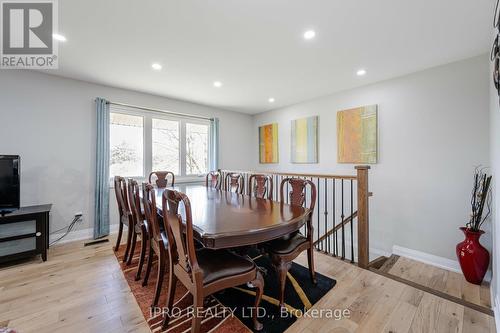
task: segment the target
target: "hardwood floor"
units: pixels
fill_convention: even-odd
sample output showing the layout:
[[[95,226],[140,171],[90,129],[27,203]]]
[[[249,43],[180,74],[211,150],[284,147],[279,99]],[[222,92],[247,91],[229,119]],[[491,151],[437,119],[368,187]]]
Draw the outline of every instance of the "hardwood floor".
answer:
[[[49,260],[44,263],[39,260],[14,266],[10,268],[0,268],[0,327],[8,326],[24,333],[35,332],[42,333],[47,332],[150,332],[141,312],[123,276],[109,243],[105,243],[84,248],[83,241],[52,247],[49,252]]]
[[[486,307],[491,309],[490,290],[489,284],[485,282],[480,286],[472,284],[466,281],[462,274],[461,274],[425,264],[405,257],[399,257],[392,267],[388,271],[388,273],[414,282],[462,299],[475,304]]]
[[[123,276],[111,248],[111,242],[88,247],[84,247],[81,241],[50,248],[49,261],[42,264],[39,260],[6,268],[0,268],[0,327],[7,325],[23,333],[36,332],[150,332]],[[339,320],[328,318],[300,318],[287,332],[463,332],[495,332],[494,318],[363,269],[318,253],[315,258],[318,272],[337,279],[337,286],[312,307],[316,309],[349,309],[350,315]],[[302,255],[296,261],[306,265],[306,256]]]
[[[352,265],[319,253],[316,255],[317,271],[325,275],[333,277],[338,281],[334,289],[313,306],[313,308],[350,309],[350,318],[343,318],[342,320],[302,318],[295,323],[287,332],[395,332],[401,333],[440,332],[476,333],[485,332],[495,332],[494,318],[490,316],[425,292],[367,270],[360,269]],[[297,261],[302,264],[307,264],[306,256],[301,256]]]

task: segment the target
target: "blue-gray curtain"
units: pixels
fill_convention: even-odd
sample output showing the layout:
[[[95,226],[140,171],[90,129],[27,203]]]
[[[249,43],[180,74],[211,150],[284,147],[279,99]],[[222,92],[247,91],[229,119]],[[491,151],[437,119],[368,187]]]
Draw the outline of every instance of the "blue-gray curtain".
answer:
[[[219,166],[219,118],[211,118],[210,121],[210,139],[209,146],[210,152],[209,150],[210,158],[210,170],[218,170]]]
[[[109,107],[109,102],[101,98],[95,98],[96,108],[97,129],[96,138],[96,171],[95,186],[94,235],[94,239],[96,239],[109,235],[110,231],[109,220],[109,158],[110,160],[109,143],[110,129],[109,124],[110,120]]]

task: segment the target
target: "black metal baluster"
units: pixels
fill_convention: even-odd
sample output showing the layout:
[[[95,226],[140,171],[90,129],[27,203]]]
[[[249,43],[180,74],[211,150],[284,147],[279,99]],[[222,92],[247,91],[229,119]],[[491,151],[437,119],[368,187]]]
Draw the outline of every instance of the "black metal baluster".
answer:
[[[336,179],[334,179],[333,186],[333,212],[334,210],[333,219],[334,227],[336,228]],[[336,257],[338,254],[338,235],[337,230],[335,230],[334,233],[334,239],[333,237],[334,243],[334,256]]]
[[[324,188],[325,195],[324,208],[324,234],[326,235],[327,231],[328,233],[327,218],[328,214],[327,203],[327,193],[328,187],[327,178],[325,178],[324,183],[325,187]],[[326,237],[323,242],[324,242],[324,251],[327,252],[327,237]]]
[[[316,207],[317,215],[317,240],[321,239],[320,238],[320,216],[319,212],[320,202],[319,198],[321,197],[319,196],[320,190],[320,185],[319,178],[317,178],[317,194],[318,192],[317,199],[317,209]],[[317,246],[317,248],[322,250],[322,244],[319,244],[322,242],[319,242]]]
[[[350,223],[350,228],[351,246],[351,263],[354,263],[354,259],[353,234],[353,181],[351,178],[350,183],[350,214],[351,218]]]
[[[344,259],[345,259],[345,237],[344,224],[343,222],[345,217],[344,212],[344,179],[342,179],[341,182],[341,190],[342,194],[341,199],[341,228],[342,250],[342,254],[341,258]]]
[[[311,216],[311,223],[313,222],[314,216],[314,210]],[[307,202],[307,196],[306,194],[304,201],[305,202]],[[303,227],[305,231],[307,229],[305,225]],[[306,179],[307,181],[307,177],[303,177],[305,181]],[[311,176],[311,178],[308,179],[311,181],[313,181]],[[314,239],[314,232],[313,230],[313,235],[312,235]],[[300,178],[300,176],[297,176],[297,178]],[[318,249],[318,246],[315,247]],[[306,189],[306,193],[307,195],[307,191]],[[307,207],[306,205],[305,207]]]

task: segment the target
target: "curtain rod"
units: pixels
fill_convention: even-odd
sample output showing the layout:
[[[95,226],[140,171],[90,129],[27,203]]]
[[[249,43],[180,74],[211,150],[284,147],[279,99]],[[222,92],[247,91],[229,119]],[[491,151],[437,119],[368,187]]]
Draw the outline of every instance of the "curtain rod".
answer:
[[[206,117],[200,116],[174,112],[158,109],[142,107],[123,103],[107,101],[106,103],[110,105],[122,106],[132,108],[148,111],[153,112],[178,116],[183,117],[193,118],[207,120],[212,120],[213,118]]]

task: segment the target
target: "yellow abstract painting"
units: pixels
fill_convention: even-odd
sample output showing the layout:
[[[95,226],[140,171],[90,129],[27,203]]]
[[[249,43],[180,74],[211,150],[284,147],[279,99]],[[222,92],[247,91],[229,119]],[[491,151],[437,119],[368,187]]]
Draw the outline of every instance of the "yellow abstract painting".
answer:
[[[318,139],[317,135],[318,125],[318,119],[317,115],[312,117],[292,120],[291,129],[291,163],[318,163]]]
[[[264,125],[259,127],[259,161],[261,164],[274,163],[278,163],[278,124],[276,123]]]
[[[346,110],[338,111],[337,116],[337,143],[338,163],[365,163],[372,164],[377,163],[377,105],[370,105]]]

